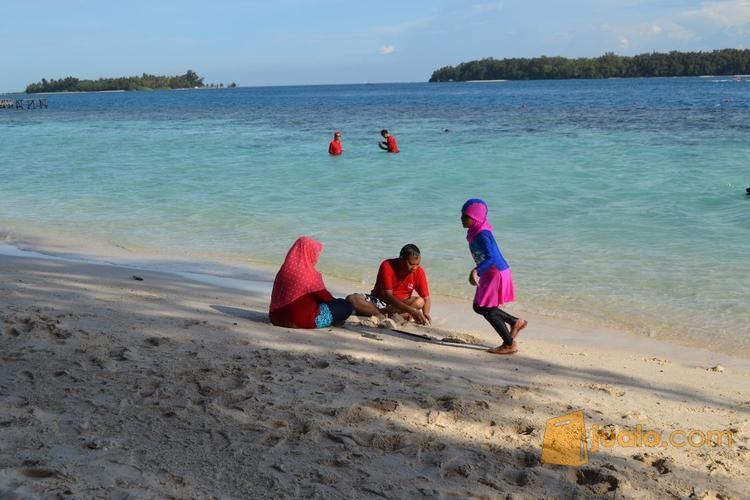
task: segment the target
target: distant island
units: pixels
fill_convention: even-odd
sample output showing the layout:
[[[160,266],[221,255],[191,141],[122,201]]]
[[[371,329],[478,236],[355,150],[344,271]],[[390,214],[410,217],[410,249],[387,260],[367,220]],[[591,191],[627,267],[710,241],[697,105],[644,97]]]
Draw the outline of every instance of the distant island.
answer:
[[[184,75],[174,76],[162,76],[150,75],[145,73],[141,76],[110,78],[101,78],[97,80],[82,80],[72,77],[47,80],[43,78],[40,82],[29,84],[26,88],[25,92],[30,94],[35,93],[69,92],[133,90],[178,89],[207,87],[203,81],[204,79],[191,70],[187,70]],[[210,88],[219,88],[225,86],[222,84],[209,84]],[[231,83],[227,87],[236,87],[236,83]]]
[[[498,59],[488,58],[461,63],[456,66],[447,66],[434,71],[429,82],[500,80],[592,79],[611,78],[688,76],[750,74],[750,49],[722,49],[709,52],[693,52],[645,53],[630,57],[620,56],[610,52],[596,58],[578,58],[550,57]]]

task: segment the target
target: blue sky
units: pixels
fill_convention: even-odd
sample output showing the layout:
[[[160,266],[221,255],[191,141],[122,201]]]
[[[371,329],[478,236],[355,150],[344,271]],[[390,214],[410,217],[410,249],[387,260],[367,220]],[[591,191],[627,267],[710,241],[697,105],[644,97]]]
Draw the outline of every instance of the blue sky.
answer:
[[[190,67],[208,82],[259,85],[426,81],[434,69],[482,57],[597,56],[609,50],[624,55],[653,51],[745,48],[750,45],[750,0],[504,0],[500,1],[416,0],[345,1],[341,0],[147,0],[35,0],[2,0],[3,23],[0,29],[0,91],[16,91],[42,78],[127,76],[144,73],[180,74]]]

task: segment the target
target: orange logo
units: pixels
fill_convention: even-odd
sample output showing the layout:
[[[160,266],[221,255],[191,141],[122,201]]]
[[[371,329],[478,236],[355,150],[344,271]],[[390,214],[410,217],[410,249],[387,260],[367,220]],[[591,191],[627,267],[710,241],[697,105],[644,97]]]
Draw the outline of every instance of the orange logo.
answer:
[[[588,451],[586,437],[586,431],[583,411],[579,410],[566,415],[550,419],[546,423],[543,441],[541,461],[544,464],[551,464],[577,466],[588,463]]]
[[[664,439],[659,432],[652,430],[644,430],[641,424],[635,425],[635,430],[627,429],[610,430],[597,424],[591,425],[591,439],[588,443],[583,411],[579,410],[568,414],[550,419],[546,423],[543,440],[541,462],[547,464],[578,466],[588,463],[588,453],[598,453],[600,447],[611,448],[615,445],[626,448],[641,447],[654,448],[658,447],[665,448],[670,447],[681,448],[687,446],[695,448],[705,446],[725,446],[730,447],[734,445],[734,437],[732,429],[723,431],[711,430],[707,431],[678,429],[671,432]]]

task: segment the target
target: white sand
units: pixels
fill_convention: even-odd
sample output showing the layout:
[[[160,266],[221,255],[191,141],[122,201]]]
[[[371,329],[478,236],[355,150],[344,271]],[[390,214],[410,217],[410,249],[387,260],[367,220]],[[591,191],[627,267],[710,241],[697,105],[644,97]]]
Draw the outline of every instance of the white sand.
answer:
[[[250,291],[233,290],[172,275],[121,268],[2,255],[0,293],[0,498],[205,498],[292,497],[357,498],[456,497],[573,498],[607,495],[617,497],[747,498],[749,477],[750,363],[745,359],[633,337],[615,331],[532,317],[520,337],[520,354],[509,357],[494,356],[473,345],[432,344],[386,330],[357,325],[314,331],[280,329],[267,324],[268,280]],[[672,430],[733,430],[732,446],[669,448],[602,448],[583,466],[541,465],[540,458],[546,419],[583,409],[588,427],[596,424],[615,432],[642,426],[666,435]],[[425,332],[440,337],[464,333],[497,345],[498,337],[466,304],[437,299],[434,311],[435,327]],[[340,283],[333,290],[348,292]]]

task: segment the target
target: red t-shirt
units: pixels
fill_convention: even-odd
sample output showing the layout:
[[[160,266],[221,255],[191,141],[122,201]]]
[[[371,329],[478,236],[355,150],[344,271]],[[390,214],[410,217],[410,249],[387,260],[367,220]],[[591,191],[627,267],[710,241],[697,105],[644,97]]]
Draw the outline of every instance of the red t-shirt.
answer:
[[[427,278],[423,269],[419,267],[412,273],[401,274],[395,271],[401,267],[398,264],[399,258],[384,260],[381,264],[378,273],[375,286],[371,293],[382,300],[386,299],[385,298],[384,290],[391,290],[394,297],[400,300],[406,300],[411,296],[413,291],[416,291],[419,296],[423,298],[429,297],[429,292]]]
[[[386,138],[387,142],[388,152],[393,153],[399,153],[399,151],[396,140],[392,135],[390,135]]]
[[[332,301],[334,298],[327,290],[323,289],[303,296],[291,303],[270,313],[269,318],[273,325],[291,328],[315,328],[315,318],[318,316],[321,303]]]
[[[342,145],[341,141],[336,141],[334,140],[330,142],[328,151],[330,155],[341,155],[342,153]]]

